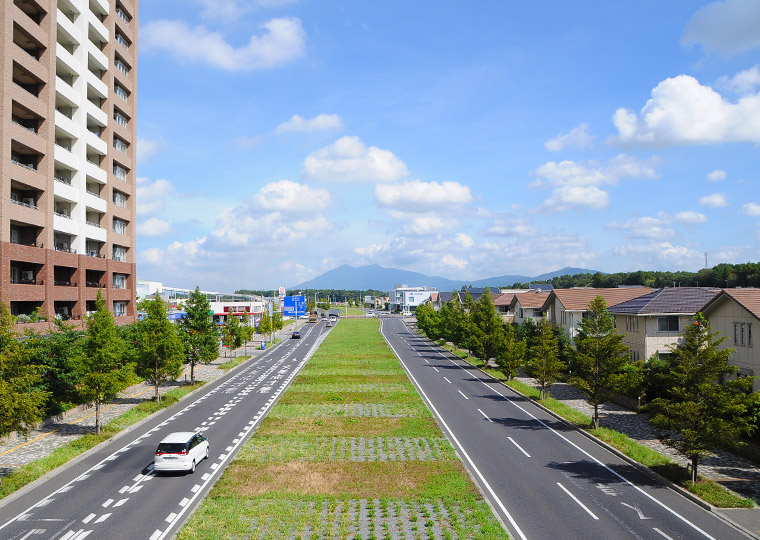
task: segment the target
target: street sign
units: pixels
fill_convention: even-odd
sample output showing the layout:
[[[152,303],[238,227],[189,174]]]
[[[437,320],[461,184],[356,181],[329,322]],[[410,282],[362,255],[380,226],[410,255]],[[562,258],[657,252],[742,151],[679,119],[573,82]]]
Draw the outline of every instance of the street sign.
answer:
[[[306,303],[305,296],[301,295],[295,296],[285,296],[283,306],[283,315],[288,316],[295,317],[306,314]]]

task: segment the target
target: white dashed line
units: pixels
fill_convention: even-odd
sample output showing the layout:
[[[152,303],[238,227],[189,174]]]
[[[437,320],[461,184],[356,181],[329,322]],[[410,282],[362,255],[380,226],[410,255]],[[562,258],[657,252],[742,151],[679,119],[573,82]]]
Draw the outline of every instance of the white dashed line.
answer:
[[[561,483],[557,482],[557,485],[582,508],[595,520],[600,519],[576,497],[567,489]]]
[[[186,506],[189,501],[189,499],[188,498],[184,498],[180,501],[179,505],[182,507]]]
[[[493,419],[492,421],[481,409],[477,409],[485,419],[486,418],[489,422],[493,423]]]
[[[444,376],[443,378],[445,379],[447,383],[452,384],[450,380],[446,377]]]
[[[83,523],[88,524],[94,517],[95,519],[96,514],[92,513],[90,514],[82,520]]]
[[[102,503],[102,507],[106,508],[111,505],[114,501],[113,499],[109,499]]]
[[[165,520],[167,522],[172,522],[177,515],[176,513],[170,513]]]
[[[151,535],[150,540],[156,540],[161,536],[163,532],[161,530],[157,530]]]
[[[459,393],[467,400],[469,399],[465,394],[460,391],[462,390],[458,390]]]
[[[102,516],[95,521],[96,525],[98,523],[100,523],[106,520],[112,515],[111,513],[107,513]]]
[[[531,457],[521,446],[512,439],[512,437],[508,436],[508,438],[524,455],[529,458]]]
[[[123,498],[114,504],[113,508],[119,507],[126,503],[129,499],[130,498]]]

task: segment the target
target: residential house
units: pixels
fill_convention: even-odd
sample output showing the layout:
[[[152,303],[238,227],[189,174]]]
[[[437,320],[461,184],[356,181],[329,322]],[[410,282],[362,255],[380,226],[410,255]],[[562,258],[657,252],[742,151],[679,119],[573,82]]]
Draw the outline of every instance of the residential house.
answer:
[[[711,288],[687,287],[657,289],[631,300],[611,306],[609,310],[615,317],[618,331],[624,335],[623,343],[630,348],[632,361],[646,360],[655,355],[662,357],[670,353],[672,347],[679,343],[685,327],[691,323],[695,314],[701,311],[706,304],[715,298],[719,291]]]
[[[721,346],[733,348],[735,352],[731,357],[731,363],[739,368],[739,376],[760,376],[760,347],[756,347],[753,338],[753,326],[756,333],[760,325],[760,289],[724,289],[703,307],[702,312],[708,320],[713,330],[718,331],[727,338]],[[753,381],[753,391],[760,391],[760,378]]]
[[[652,288],[644,287],[624,287],[622,288],[581,288],[555,289],[550,292],[543,307],[547,317],[554,327],[562,330],[572,341],[577,334],[578,326],[584,315],[589,309],[589,305],[597,296],[601,296],[609,307],[633,299],[651,292]]]
[[[511,300],[508,310],[513,314],[513,323],[518,324],[522,324],[525,320],[530,319],[537,323],[544,315],[543,307],[550,293],[539,290],[532,290],[527,292],[515,294]]]

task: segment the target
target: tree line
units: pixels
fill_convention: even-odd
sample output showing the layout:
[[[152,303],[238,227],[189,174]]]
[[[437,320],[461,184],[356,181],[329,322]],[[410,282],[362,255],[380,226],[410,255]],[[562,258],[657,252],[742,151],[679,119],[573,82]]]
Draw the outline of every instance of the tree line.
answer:
[[[509,382],[522,370],[536,381],[541,400],[545,398],[554,382],[566,380],[582,391],[593,409],[592,428],[600,428],[599,407],[618,394],[644,398],[651,422],[662,441],[691,461],[692,481],[696,481],[698,461],[717,448],[730,448],[744,444],[742,438],[756,434],[760,416],[760,392],[752,393],[752,377],[737,378],[738,369],[729,362],[734,350],[720,347],[726,338],[713,332],[705,318],[699,313],[684,331],[683,339],[662,359],[654,357],[646,361],[633,362],[603,298],[598,295],[589,305],[589,310],[580,323],[573,344],[562,330],[554,329],[545,317],[535,323],[529,318],[521,325],[503,324],[488,291],[477,301],[466,291],[463,302],[456,294],[436,312],[429,303],[417,307],[417,327],[430,339],[447,342],[464,349],[484,363],[492,358]]]
[[[95,311],[87,318],[85,331],[73,328],[60,321],[54,321],[52,332],[44,335],[28,330],[22,335],[15,331],[15,321],[6,304],[0,302],[0,437],[15,431],[26,434],[44,418],[59,414],[77,405],[91,402],[95,408],[95,430],[100,434],[102,406],[127,387],[142,380],[150,381],[154,389],[154,400],[160,400],[159,387],[163,381],[176,379],[182,372],[183,364],[190,364],[190,383],[195,383],[195,366],[199,363],[207,363],[219,357],[220,334],[213,322],[207,297],[197,287],[183,306],[188,315],[176,325],[168,319],[166,305],[158,295],[141,303],[147,315],[141,321],[118,327],[99,290]],[[250,333],[249,327],[241,324],[237,317],[229,317],[223,332],[228,344],[239,345]]]
[[[676,286],[727,288],[744,287],[760,287],[760,263],[750,263],[733,264],[723,263],[711,268],[705,268],[695,272],[679,271],[675,272],[661,271],[649,271],[621,272],[611,274],[593,273],[585,273],[556,277],[546,282],[556,288],[586,287],[603,288],[613,288],[623,285],[639,285],[657,288]],[[528,283],[516,283],[508,287],[515,289],[528,288]]]

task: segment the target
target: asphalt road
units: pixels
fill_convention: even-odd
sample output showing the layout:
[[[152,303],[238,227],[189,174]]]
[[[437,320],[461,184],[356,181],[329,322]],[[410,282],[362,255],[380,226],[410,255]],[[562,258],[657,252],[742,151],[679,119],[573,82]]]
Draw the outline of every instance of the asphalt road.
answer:
[[[700,539],[729,540],[748,538],[745,534],[584,436],[522,397],[428,340],[408,330],[401,319],[386,317],[382,319],[382,332],[461,456],[474,479],[513,538],[530,539],[560,538],[564,540],[609,539],[683,540]]]
[[[191,397],[160,413],[135,429],[89,454],[82,460],[8,502],[0,502],[0,537],[4,540],[72,540],[91,539],[126,540],[171,538],[195,506],[200,502],[243,443],[252,433],[316,348],[323,333],[324,323],[304,325],[300,340],[290,339],[263,355],[204,387]],[[198,464],[195,474],[177,473],[155,474],[152,469],[153,455],[158,444],[169,432],[201,430],[210,440],[210,457]]]

